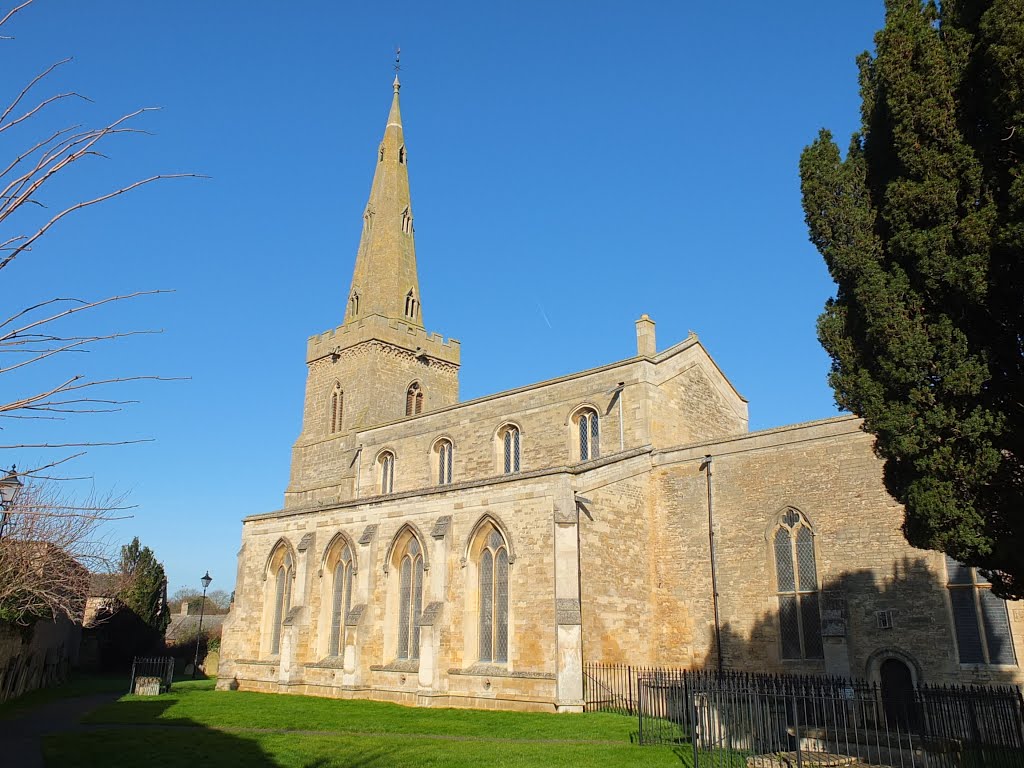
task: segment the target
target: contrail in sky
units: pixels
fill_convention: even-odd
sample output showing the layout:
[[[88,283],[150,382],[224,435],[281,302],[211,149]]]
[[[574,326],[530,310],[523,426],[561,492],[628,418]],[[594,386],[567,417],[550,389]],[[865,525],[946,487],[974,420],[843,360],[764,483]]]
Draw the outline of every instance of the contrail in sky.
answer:
[[[549,319],[539,301],[537,299],[537,306],[543,318],[549,329],[554,329]]]

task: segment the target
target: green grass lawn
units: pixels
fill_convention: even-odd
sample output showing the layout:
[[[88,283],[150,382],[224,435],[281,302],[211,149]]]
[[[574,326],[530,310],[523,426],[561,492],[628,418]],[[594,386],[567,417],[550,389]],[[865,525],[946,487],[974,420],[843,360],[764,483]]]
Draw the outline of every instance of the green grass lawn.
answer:
[[[635,746],[636,719],[603,713],[567,715],[414,708],[376,702],[251,693],[214,691],[210,680],[175,684],[169,694],[150,698],[127,696],[88,715],[89,729],[49,736],[44,746],[49,765],[73,768],[111,765],[146,768],[241,766],[299,768],[421,766],[679,766],[691,763],[687,748]]]

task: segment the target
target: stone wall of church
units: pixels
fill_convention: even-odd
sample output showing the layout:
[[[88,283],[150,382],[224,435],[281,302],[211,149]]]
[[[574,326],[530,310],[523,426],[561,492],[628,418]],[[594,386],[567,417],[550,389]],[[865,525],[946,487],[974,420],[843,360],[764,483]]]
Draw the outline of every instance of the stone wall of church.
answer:
[[[872,452],[872,438],[859,430],[859,421],[851,417],[776,429],[699,446],[655,453],[650,508],[653,546],[652,599],[655,617],[649,626],[657,640],[646,661],[712,667],[715,663],[706,473],[701,469],[704,454],[712,454],[712,491],[724,662],[727,667],[774,672],[851,674],[857,677],[876,677],[879,662],[889,655],[906,660],[927,683],[1024,681],[1019,666],[961,665],[957,654],[943,556],[908,546],[901,531],[902,509],[883,489],[881,461]],[[825,660],[790,660],[782,659],[772,537],[779,515],[789,508],[797,509],[813,524],[816,562],[824,615],[843,619],[845,637],[825,638]],[[1018,657],[1024,650],[1024,608],[1009,602],[1009,617]],[[892,628],[879,628],[878,611],[891,612]]]

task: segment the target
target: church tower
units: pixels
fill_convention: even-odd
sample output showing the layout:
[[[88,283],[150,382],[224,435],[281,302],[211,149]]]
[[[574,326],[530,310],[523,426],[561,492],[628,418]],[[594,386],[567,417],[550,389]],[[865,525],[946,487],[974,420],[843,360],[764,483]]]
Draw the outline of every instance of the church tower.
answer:
[[[360,456],[358,432],[458,402],[459,343],[425,331],[418,279],[408,168],[409,154],[405,144],[399,100],[400,83],[397,76],[393,84],[393,97],[383,137],[375,153],[375,169],[368,202],[363,212],[361,235],[342,325],[309,339],[307,347],[308,370],[302,431],[293,448],[291,479],[286,494],[286,507],[355,497],[360,462],[375,459]]]

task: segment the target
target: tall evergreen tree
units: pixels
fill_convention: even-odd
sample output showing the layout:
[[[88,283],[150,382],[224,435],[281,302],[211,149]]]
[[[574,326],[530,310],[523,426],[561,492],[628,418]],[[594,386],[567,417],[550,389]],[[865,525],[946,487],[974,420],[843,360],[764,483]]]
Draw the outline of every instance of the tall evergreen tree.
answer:
[[[119,600],[130,609],[144,622],[162,635],[169,622],[166,594],[166,575],[163,567],[150,548],[141,546],[137,536],[130,544],[121,547],[120,569],[125,585],[118,596]]]
[[[890,493],[907,507],[903,530],[911,545],[938,550],[990,572],[997,593],[1009,598],[1024,598],[1024,168],[1024,0],[946,0],[940,4],[915,0],[886,0],[886,26],[875,36],[876,52],[859,56],[863,124],[843,159],[828,130],[803,152],[800,165],[804,209],[811,239],[823,256],[839,289],[818,321],[819,338],[833,360],[829,379],[839,406],[862,416],[885,463],[885,481]]]

